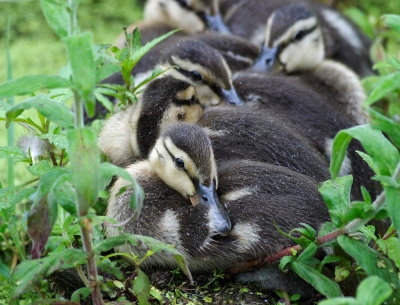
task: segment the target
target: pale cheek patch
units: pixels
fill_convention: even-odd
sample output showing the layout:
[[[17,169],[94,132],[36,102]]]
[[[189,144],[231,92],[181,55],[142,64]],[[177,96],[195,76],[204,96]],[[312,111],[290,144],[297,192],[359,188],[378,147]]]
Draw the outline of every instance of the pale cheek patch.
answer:
[[[195,91],[193,87],[188,87],[187,89],[177,92],[176,97],[179,100],[188,100],[192,98],[195,93]]]
[[[236,238],[235,245],[236,243],[236,250],[239,252],[245,252],[255,247],[260,240],[260,236],[258,234],[261,230],[258,225],[254,224],[246,223],[236,223],[231,233],[231,235]]]
[[[234,201],[253,194],[255,190],[254,188],[243,188],[241,189],[234,190],[232,191],[227,193],[222,196],[222,201],[225,202]]]
[[[159,231],[163,241],[169,244],[175,245],[178,246],[180,245],[180,238],[179,234],[180,226],[179,221],[177,216],[173,211],[168,209],[163,215],[160,221],[159,227]]]

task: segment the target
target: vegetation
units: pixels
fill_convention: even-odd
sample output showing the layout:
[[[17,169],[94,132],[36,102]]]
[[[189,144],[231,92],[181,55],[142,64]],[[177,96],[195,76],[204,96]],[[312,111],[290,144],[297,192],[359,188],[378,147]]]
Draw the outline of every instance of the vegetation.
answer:
[[[128,48],[121,50],[93,44],[91,33],[80,31],[77,20],[83,28],[90,28],[94,20],[78,13],[78,0],[71,0],[67,3],[50,0],[41,0],[40,5],[47,22],[59,39],[59,46],[67,51],[62,57],[54,56],[56,62],[69,62],[57,76],[50,66],[33,76],[23,71],[25,62],[17,60],[17,78],[13,81],[10,53],[6,55],[7,81],[0,85],[0,119],[7,124],[7,142],[0,147],[0,156],[8,166],[7,175],[0,176],[0,280],[6,283],[0,290],[0,299],[20,304],[61,304],[62,295],[56,290],[50,288],[49,276],[61,270],[75,269],[83,288],[72,293],[69,304],[80,304],[91,298],[94,304],[103,304],[104,299],[122,301],[136,299],[141,304],[147,304],[149,298],[156,302],[204,304],[214,302],[220,285],[225,281],[223,276],[217,273],[205,279],[201,289],[196,288],[192,294],[182,286],[167,285],[170,291],[161,291],[151,285],[148,277],[139,267],[148,256],[160,251],[173,255],[186,277],[179,280],[188,282],[192,279],[184,259],[174,248],[147,237],[126,234],[115,238],[103,239],[102,224],[113,221],[102,216],[107,198],[106,187],[114,175],[122,176],[135,186],[136,192],[130,206],[140,212],[142,194],[140,189],[125,171],[102,160],[96,145],[96,137],[101,121],[89,127],[83,125],[83,108],[90,114],[94,114],[95,98],[113,111],[104,94],[116,95],[126,104],[135,102],[135,93],[142,84],[135,84],[129,73],[140,57],[163,37],[142,48],[138,31],[127,36]],[[399,107],[400,83],[400,16],[394,15],[376,16],[383,12],[366,7],[368,2],[373,8],[373,1],[363,1],[363,8],[372,11],[367,15],[355,7],[347,8],[346,12],[370,35],[376,37],[373,54],[379,61],[376,65],[378,74],[363,80],[369,95],[365,105],[371,116],[371,125],[358,126],[339,132],[335,139],[331,168],[332,179],[324,183],[320,189],[331,215],[331,220],[318,232],[307,225],[287,233],[298,245],[278,254],[272,260],[279,260],[282,270],[291,269],[312,285],[326,298],[320,305],[360,304],[398,304],[400,296],[400,242],[397,234],[400,230],[400,140],[400,111]],[[364,188],[364,201],[349,202],[353,176],[337,177],[348,145],[353,138],[361,142],[366,152],[360,154],[376,174],[374,178],[382,185],[382,193],[373,202]],[[13,127],[17,124],[40,138],[36,147],[46,147],[47,154],[36,148],[25,151],[15,144]],[[109,253],[112,248],[123,243],[144,244],[148,250],[144,257],[123,253]],[[98,82],[116,71],[123,71],[126,86],[99,87]],[[371,219],[385,220],[389,228],[383,233],[377,233],[375,226],[368,224]],[[320,247],[335,249],[321,261],[314,256]],[[126,263],[115,258],[127,257],[135,267],[126,268]],[[5,43],[10,42],[10,25],[2,24],[7,31]],[[298,302],[299,297],[282,294],[282,298]],[[246,293],[249,289],[241,286],[235,293]],[[12,28],[22,33],[25,23]],[[96,1],[100,11],[104,2]],[[264,298],[263,292],[255,291],[256,295]],[[18,104],[13,100],[14,96],[20,96]],[[344,291],[354,297],[342,297]],[[156,71],[151,78],[155,77],[162,71]],[[12,55],[14,49],[7,46]],[[32,2],[32,9],[38,11]]]

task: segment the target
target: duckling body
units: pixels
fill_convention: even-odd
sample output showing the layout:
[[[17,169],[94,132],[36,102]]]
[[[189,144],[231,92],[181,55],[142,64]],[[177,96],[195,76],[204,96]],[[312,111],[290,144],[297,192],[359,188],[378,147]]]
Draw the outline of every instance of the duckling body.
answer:
[[[264,109],[275,114],[277,120],[281,120],[285,121],[300,134],[311,141],[317,148],[320,152],[326,156],[327,161],[330,161],[332,140],[339,130],[352,127],[358,123],[346,115],[340,107],[335,107],[317,90],[315,91],[304,85],[300,76],[298,79],[280,75],[271,76],[256,74],[250,74],[242,73],[235,79],[234,83],[237,88],[240,95],[246,103],[246,107],[253,109],[258,112]],[[356,143],[351,143],[348,155],[349,159],[342,170],[342,174],[346,174],[353,173],[355,178],[353,193],[354,198],[362,198],[359,188],[362,184],[374,194],[375,184],[371,182],[370,178],[372,173],[367,165],[356,152],[356,150],[362,150],[361,146]],[[349,85],[349,89],[354,88]],[[333,98],[332,102],[337,102]]]

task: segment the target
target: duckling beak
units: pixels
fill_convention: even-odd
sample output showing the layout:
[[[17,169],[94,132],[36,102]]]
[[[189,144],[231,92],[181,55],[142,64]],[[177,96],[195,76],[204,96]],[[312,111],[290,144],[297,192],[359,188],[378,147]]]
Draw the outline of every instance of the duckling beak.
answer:
[[[277,47],[273,48],[268,48],[264,46],[261,49],[260,55],[259,56],[256,60],[252,68],[253,71],[262,72],[263,72],[267,73],[271,71],[273,67],[277,57],[278,53],[278,49]]]
[[[229,29],[223,21],[221,15],[219,14],[215,14],[217,15],[206,15],[205,18],[210,29],[211,29],[218,32],[226,34],[231,34],[230,30]]]
[[[230,104],[236,105],[240,105],[244,104],[244,103],[237,93],[234,87],[232,86],[233,87],[229,90],[223,89],[221,87],[221,96],[222,100]]]
[[[232,229],[232,225],[227,213],[221,204],[217,195],[215,183],[208,187],[198,182],[196,185],[196,194],[190,198],[193,206],[200,206],[208,211],[209,227],[213,234],[216,235],[226,236]]]

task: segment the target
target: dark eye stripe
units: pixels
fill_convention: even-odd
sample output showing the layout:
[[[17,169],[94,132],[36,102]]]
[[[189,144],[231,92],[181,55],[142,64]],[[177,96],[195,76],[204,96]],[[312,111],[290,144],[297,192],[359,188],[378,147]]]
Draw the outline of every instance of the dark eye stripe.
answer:
[[[294,37],[289,40],[290,41],[284,42],[283,42],[279,45],[278,46],[278,54],[282,52],[286,47],[292,43],[297,41]],[[314,26],[307,30],[301,30],[302,32],[302,38],[306,37],[308,35],[313,32],[317,29],[317,25],[314,25]]]
[[[171,158],[172,161],[175,165],[175,159],[176,159],[174,155],[171,153],[166,144],[165,139],[163,142],[163,145],[167,152]],[[182,168],[183,172],[184,170],[188,175],[188,173],[186,169],[187,168]],[[190,177],[189,174],[188,176]]]

